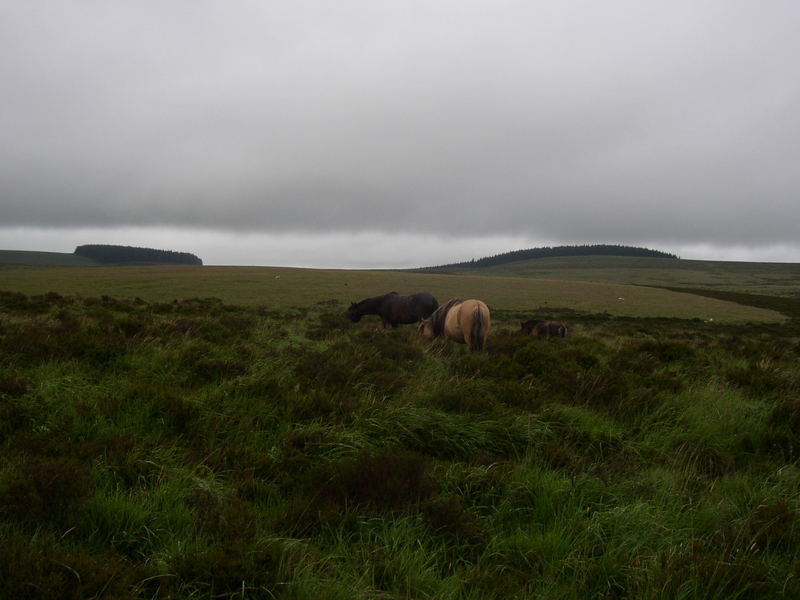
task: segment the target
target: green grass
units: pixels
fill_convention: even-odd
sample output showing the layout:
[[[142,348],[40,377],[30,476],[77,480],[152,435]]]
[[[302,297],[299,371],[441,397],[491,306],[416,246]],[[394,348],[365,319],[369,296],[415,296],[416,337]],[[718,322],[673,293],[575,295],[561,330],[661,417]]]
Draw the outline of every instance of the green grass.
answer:
[[[343,316],[347,301],[290,305],[272,301],[232,303],[192,296],[175,302],[92,295],[87,287],[82,295],[0,293],[0,578],[5,596],[16,598],[279,598],[296,599],[407,598],[465,599],[550,598],[792,598],[800,595],[800,375],[800,329],[796,320],[772,324],[625,316],[555,309],[551,315],[568,321],[571,337],[548,341],[518,334],[519,308],[495,309],[488,351],[469,355],[461,345],[424,342],[411,326],[383,332],[372,317],[354,325]],[[182,270],[176,270],[174,296],[180,298]],[[207,272],[189,269],[185,283]]]
[[[454,297],[483,299],[493,309],[516,310],[527,317],[563,308],[589,313],[606,313],[619,316],[692,318],[731,322],[777,322],[786,319],[776,311],[697,295],[640,286],[580,281],[533,279],[525,277],[502,277],[439,275],[391,271],[321,270],[263,267],[204,267],[124,267],[58,268],[8,268],[0,270],[0,289],[32,295],[40,295],[54,292],[64,295],[90,295],[168,303],[174,300],[215,297],[227,303],[250,306],[265,305],[274,309],[284,310],[336,302],[344,304],[394,290],[403,293],[425,290],[432,293],[442,302]]]

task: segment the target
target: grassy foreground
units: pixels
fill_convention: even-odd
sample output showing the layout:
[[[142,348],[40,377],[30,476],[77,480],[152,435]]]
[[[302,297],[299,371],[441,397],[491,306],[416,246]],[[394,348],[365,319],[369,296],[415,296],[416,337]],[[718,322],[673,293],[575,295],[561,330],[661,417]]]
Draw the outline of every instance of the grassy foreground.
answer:
[[[678,319],[624,317],[562,310],[543,315],[568,321],[572,337],[550,341],[521,337],[516,330],[526,311],[497,308],[488,352],[468,355],[462,346],[422,343],[411,327],[381,332],[372,318],[355,325],[343,319],[344,304],[335,295],[322,304],[288,307],[194,299],[170,301],[50,294],[0,293],[0,581],[7,598],[274,598],[299,599],[408,598],[465,599],[552,598],[800,598],[800,465],[800,330],[796,322],[750,325]]]

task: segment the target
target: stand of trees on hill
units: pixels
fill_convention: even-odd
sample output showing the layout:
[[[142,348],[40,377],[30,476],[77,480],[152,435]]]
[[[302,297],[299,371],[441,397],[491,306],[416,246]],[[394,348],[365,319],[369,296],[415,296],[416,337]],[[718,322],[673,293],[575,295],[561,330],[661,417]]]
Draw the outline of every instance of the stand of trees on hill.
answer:
[[[441,265],[432,268],[473,267],[486,267],[495,266],[516,261],[541,258],[583,256],[594,255],[639,257],[664,258],[678,259],[678,255],[670,254],[665,252],[637,247],[599,244],[597,245],[587,245],[544,247],[518,250],[464,262]]]
[[[187,253],[136,247],[109,245],[83,245],[76,247],[74,254],[80,256],[92,259],[98,262],[106,264],[167,264],[190,265],[203,265],[202,260],[193,254]]]

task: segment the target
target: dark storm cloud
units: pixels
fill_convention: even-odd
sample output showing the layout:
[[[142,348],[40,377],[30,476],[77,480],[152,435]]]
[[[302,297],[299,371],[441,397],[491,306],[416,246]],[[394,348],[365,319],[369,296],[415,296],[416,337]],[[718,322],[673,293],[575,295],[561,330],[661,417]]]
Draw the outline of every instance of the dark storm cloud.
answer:
[[[138,2],[6,2],[0,18],[0,136],[0,198],[5,226],[50,227],[166,226],[252,232],[379,231],[461,236],[531,236],[581,243],[585,241],[746,244],[794,244],[800,232],[794,213],[799,182],[800,80],[795,73],[800,41],[795,31],[800,5],[793,2],[637,2],[602,2]]]

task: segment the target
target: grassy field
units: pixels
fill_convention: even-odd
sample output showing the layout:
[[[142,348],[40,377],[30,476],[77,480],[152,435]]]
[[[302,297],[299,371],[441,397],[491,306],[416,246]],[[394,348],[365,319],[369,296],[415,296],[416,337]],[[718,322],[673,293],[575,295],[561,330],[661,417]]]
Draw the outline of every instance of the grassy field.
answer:
[[[578,310],[563,300],[542,315],[568,321],[571,337],[551,341],[521,336],[517,330],[528,303],[516,304],[519,280],[277,270],[204,269],[34,270],[0,296],[0,579],[3,597],[33,599],[422,599],[453,600],[564,599],[751,599],[800,597],[800,374],[800,328],[797,321],[751,323],[626,316]],[[461,345],[423,342],[411,326],[383,332],[369,316],[356,325],[343,318],[347,299],[391,282],[427,283],[441,295],[467,287],[509,305],[495,310],[488,351],[469,355]],[[41,296],[21,294],[24,285],[59,291]],[[240,303],[200,298],[208,296],[242,299]],[[682,302],[683,294],[658,297]]]
[[[56,292],[63,295],[104,295],[127,299],[140,298],[149,302],[167,302],[192,298],[218,298],[227,303],[250,306],[265,305],[276,308],[302,307],[332,301],[347,303],[394,290],[400,292],[429,291],[442,301],[455,297],[483,299],[493,308],[521,311],[531,315],[555,308],[567,308],[584,312],[636,317],[672,317],[734,322],[758,321],[775,322],[786,318],[776,311],[703,296],[647,287],[585,281],[534,279],[527,277],[493,277],[470,275],[428,274],[392,271],[321,270],[264,267],[174,267],[0,268],[0,289],[34,295]]]
[[[552,258],[518,261],[495,267],[447,269],[452,274],[479,274],[487,276],[525,277],[644,285],[662,287],[702,288],[713,290],[788,297],[800,299],[800,265],[791,263],[760,263],[709,261],[603,256]]]

